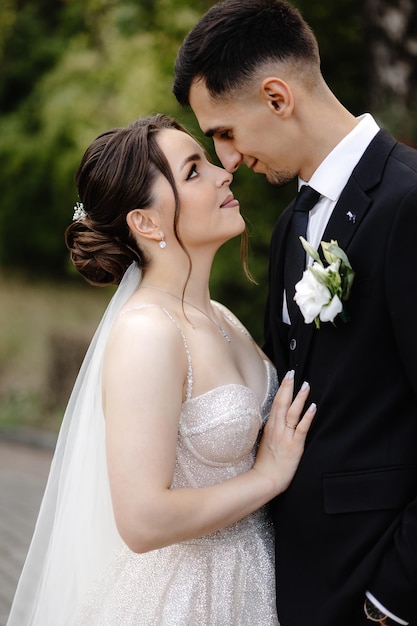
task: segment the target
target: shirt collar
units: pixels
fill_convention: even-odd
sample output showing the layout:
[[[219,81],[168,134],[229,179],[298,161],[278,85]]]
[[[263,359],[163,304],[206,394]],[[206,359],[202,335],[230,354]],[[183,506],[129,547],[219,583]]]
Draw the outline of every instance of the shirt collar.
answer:
[[[303,184],[307,184],[317,190],[321,195],[326,197],[335,202],[339,197],[354,169],[370,143],[379,130],[379,126],[368,112],[357,118],[358,123],[352,131],[345,136],[327,156],[318,167],[308,182],[299,178],[298,182],[299,190]]]

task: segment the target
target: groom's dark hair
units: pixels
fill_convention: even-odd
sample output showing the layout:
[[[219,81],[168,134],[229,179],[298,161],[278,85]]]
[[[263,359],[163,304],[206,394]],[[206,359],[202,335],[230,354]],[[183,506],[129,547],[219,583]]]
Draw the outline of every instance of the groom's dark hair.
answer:
[[[300,68],[314,74],[320,67],[319,51],[315,36],[296,8],[283,0],[224,0],[211,8],[188,34],[179,50],[174,69],[175,76],[173,91],[179,103],[184,106],[189,105],[189,93],[193,79],[202,79],[213,99],[228,96],[252,77],[259,66],[273,62],[288,62],[297,63]]]

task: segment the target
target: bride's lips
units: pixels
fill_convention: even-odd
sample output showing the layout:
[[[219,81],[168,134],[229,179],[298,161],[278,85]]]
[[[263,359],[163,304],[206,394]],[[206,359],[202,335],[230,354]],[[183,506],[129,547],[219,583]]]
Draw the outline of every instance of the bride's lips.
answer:
[[[233,194],[229,194],[220,206],[220,208],[229,208],[239,206],[239,201],[234,198]]]

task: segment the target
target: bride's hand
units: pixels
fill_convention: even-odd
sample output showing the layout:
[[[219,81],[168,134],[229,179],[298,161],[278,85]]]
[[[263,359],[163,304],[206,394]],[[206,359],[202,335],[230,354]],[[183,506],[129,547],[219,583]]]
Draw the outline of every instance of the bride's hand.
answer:
[[[300,416],[308,396],[310,389],[309,385],[305,382],[293,402],[294,372],[290,370],[282,381],[272,405],[271,412],[263,433],[253,469],[260,472],[267,478],[273,482],[273,490],[278,494],[287,489],[295,474],[304,449],[305,440],[316,411],[316,404],[311,404],[300,420]]]

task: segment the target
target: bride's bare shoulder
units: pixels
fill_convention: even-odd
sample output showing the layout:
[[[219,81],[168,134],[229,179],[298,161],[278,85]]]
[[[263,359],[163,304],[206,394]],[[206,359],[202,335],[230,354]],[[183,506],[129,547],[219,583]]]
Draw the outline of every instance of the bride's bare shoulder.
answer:
[[[137,305],[128,305],[121,310],[114,321],[109,338],[106,353],[117,353],[121,351],[134,351],[139,347],[143,353],[146,350],[156,350],[166,356],[170,350],[177,350],[182,346],[183,342],[179,326],[172,314],[161,306],[150,303],[142,303]]]

